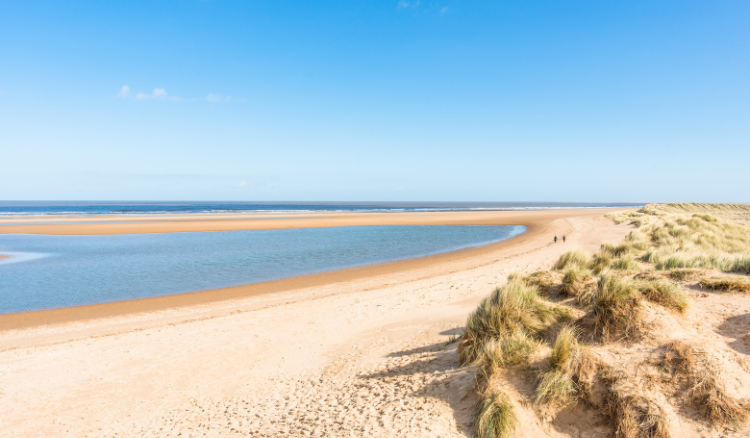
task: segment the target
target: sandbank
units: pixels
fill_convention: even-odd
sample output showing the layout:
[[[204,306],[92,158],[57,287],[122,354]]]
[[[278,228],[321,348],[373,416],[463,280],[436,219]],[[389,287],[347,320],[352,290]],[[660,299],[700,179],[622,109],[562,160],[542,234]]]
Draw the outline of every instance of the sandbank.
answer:
[[[143,216],[124,218],[120,216],[98,217],[95,223],[88,223],[93,218],[69,219],[72,224],[60,225],[11,225],[0,227],[0,234],[22,233],[60,235],[98,235],[280,229],[375,225],[523,225],[528,228],[522,235],[492,244],[424,257],[347,269],[232,287],[141,299],[55,309],[0,315],[0,331],[41,325],[100,318],[203,304],[312,287],[393,273],[416,270],[430,265],[466,261],[474,257],[521,245],[546,230],[551,221],[576,216],[601,216],[616,209],[563,209],[557,210],[525,211],[388,213],[350,213],[288,215],[282,218],[269,219],[257,214],[244,214],[239,218],[224,214],[210,215],[206,214],[197,219],[186,215],[160,215],[143,220]],[[118,220],[112,223],[102,223],[106,219]]]
[[[189,232],[280,229],[375,225],[523,225],[532,226],[565,217],[578,216],[601,215],[605,212],[617,211],[622,209],[553,209],[548,210],[524,211],[411,212],[397,213],[306,213],[302,214],[272,215],[258,213],[236,214],[206,214],[142,215],[132,216],[114,215],[78,218],[47,216],[43,222],[68,222],[64,224],[37,224],[42,220],[36,217],[22,220],[14,218],[13,223],[28,222],[21,225],[5,225],[0,228],[0,234],[12,234],[17,233],[63,235],[100,235]]]

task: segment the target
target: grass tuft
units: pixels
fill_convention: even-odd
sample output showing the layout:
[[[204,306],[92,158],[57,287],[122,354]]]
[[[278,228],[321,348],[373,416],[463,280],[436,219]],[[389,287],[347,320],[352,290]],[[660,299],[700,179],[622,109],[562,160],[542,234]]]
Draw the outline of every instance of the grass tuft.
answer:
[[[692,279],[699,275],[699,271],[688,269],[677,269],[669,271],[669,276],[672,280],[679,281],[688,281]]]
[[[631,339],[638,333],[640,318],[640,296],[636,284],[632,281],[623,280],[618,277],[610,275],[602,275],[598,284],[598,289],[592,298],[592,311],[595,321],[595,332],[607,340],[617,337],[624,339]]]
[[[593,256],[589,265],[590,269],[597,275],[609,268],[612,262],[612,257],[610,253],[604,252],[599,252]]]
[[[593,278],[585,269],[578,265],[572,265],[565,269],[561,287],[560,289],[560,293],[566,296],[576,296],[589,286],[593,286]]]
[[[613,260],[611,266],[613,269],[622,270],[640,270],[640,266],[634,259],[629,256],[624,256]]]
[[[537,287],[540,293],[547,294],[551,293],[553,289],[559,285],[561,280],[559,272],[551,271],[538,271],[527,276],[524,280],[528,285]]]
[[[750,399],[739,400],[727,395],[724,386],[719,377],[721,373],[716,363],[712,362],[705,351],[687,343],[676,341],[666,346],[664,357],[660,365],[674,377],[683,383],[683,387],[689,396],[693,406],[699,411],[703,419],[714,425],[743,422],[750,419]]]
[[[501,438],[510,437],[514,432],[518,424],[518,420],[513,407],[507,395],[500,391],[489,391],[482,396],[477,405],[477,417],[474,428],[475,436],[479,438]]]
[[[729,268],[730,272],[742,273],[750,276],[750,256],[745,256],[741,257],[735,259],[730,269]]]
[[[709,290],[730,291],[739,291],[743,292],[750,291],[750,283],[742,279],[728,278],[702,278],[699,283],[701,287]]]
[[[488,375],[496,372],[505,367],[517,365],[528,364],[531,356],[538,346],[538,342],[530,337],[523,331],[518,330],[510,334],[499,339],[491,339],[483,343],[482,347],[483,349],[481,357]]]
[[[459,345],[459,357],[462,364],[470,363],[478,359],[482,351],[483,344],[491,339],[500,339],[521,332],[534,339],[541,339],[551,324],[561,320],[567,320],[572,319],[570,312],[559,306],[540,298],[536,287],[530,286],[518,279],[514,279],[502,287],[497,289],[487,298],[480,305],[468,318],[465,332]]]
[[[580,251],[575,250],[571,250],[561,255],[554,267],[555,270],[564,270],[564,269],[575,265],[580,267],[584,267],[588,265],[589,261],[589,257],[584,253]]]
[[[541,374],[536,392],[536,403],[563,405],[568,405],[576,400],[577,386],[574,379],[579,363],[580,349],[575,328],[571,326],[564,326],[558,335],[553,346],[553,350],[547,361],[546,370]]]
[[[638,288],[642,295],[648,300],[681,313],[685,312],[689,306],[690,301],[687,296],[683,293],[672,283],[659,279],[649,279],[638,282]]]
[[[670,437],[667,418],[662,409],[655,403],[644,395],[640,387],[623,376],[613,382],[609,389],[608,405],[609,415],[612,419],[616,428],[614,436],[625,438],[666,438]]]

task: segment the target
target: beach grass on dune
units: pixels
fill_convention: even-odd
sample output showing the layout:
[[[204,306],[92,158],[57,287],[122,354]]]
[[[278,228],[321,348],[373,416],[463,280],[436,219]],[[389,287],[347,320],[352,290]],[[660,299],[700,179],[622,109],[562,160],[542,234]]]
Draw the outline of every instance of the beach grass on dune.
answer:
[[[664,438],[671,436],[668,416],[662,404],[667,399],[657,396],[639,377],[605,364],[590,345],[584,346],[580,338],[601,346],[623,341],[629,346],[651,338],[651,316],[657,306],[670,310],[674,318],[682,318],[692,302],[678,284],[698,281],[703,289],[729,291],[750,291],[750,281],[740,275],[750,272],[750,229],[710,214],[699,206],[693,214],[666,213],[653,205],[636,212],[621,212],[607,216],[619,223],[626,223],[634,228],[620,244],[603,244],[593,256],[574,249],[562,254],[551,269],[527,275],[512,274],[507,284],[497,289],[470,315],[459,349],[460,363],[481,365],[482,388],[496,387],[508,372],[522,372],[536,376],[534,394],[531,399],[542,412],[558,412],[583,400],[611,424],[615,437]],[[720,378],[719,366],[701,355],[696,349],[676,342],[666,348],[664,358],[658,365],[671,376],[666,386],[683,383],[673,396],[686,398],[704,421],[716,426],[750,419],[750,400],[730,398]],[[474,432],[481,437],[503,437],[512,435],[517,420],[509,400],[502,391],[482,390]],[[551,352],[541,362],[535,358],[546,349]],[[693,207],[680,205],[672,209],[687,211]],[[575,312],[586,312],[573,323]],[[718,270],[736,273],[718,276]],[[750,208],[741,210],[750,218]],[[727,207],[728,215],[735,214]]]
[[[736,278],[717,278],[702,278],[699,283],[702,288],[721,291],[740,291],[745,292],[750,291],[750,281],[748,280]]]
[[[684,313],[689,306],[689,300],[685,294],[673,283],[660,279],[649,279],[637,282],[637,288],[644,297],[650,301],[661,305],[665,307],[679,312]]]
[[[637,286],[631,281],[625,280],[613,275],[602,275],[599,280],[597,290],[592,298],[591,308],[595,321],[595,332],[606,339],[631,339],[637,332],[641,314],[640,301],[640,296]]]
[[[587,265],[589,260],[589,256],[583,252],[575,250],[570,250],[572,251],[568,251],[561,256],[553,269],[562,270],[573,265],[583,267]]]
[[[665,346],[665,352],[661,364],[673,377],[683,384],[681,390],[689,399],[692,404],[700,413],[702,417],[714,425],[721,425],[747,421],[750,417],[750,399],[739,400],[728,395],[724,383],[720,380],[721,373],[718,366],[704,350],[683,341],[676,341]]]
[[[650,398],[646,396],[640,387],[625,376],[621,376],[613,380],[608,389],[607,405],[609,416],[613,421],[615,428],[615,436],[619,437],[670,438],[668,419],[662,408]]]
[[[479,358],[484,344],[491,339],[498,340],[513,336],[520,332],[532,339],[541,339],[551,324],[559,320],[571,319],[571,315],[563,308],[543,299],[535,286],[530,286],[519,278],[515,278],[502,287],[498,288],[487,298],[480,305],[468,318],[465,331],[459,347],[460,361],[464,364],[472,362]]]
[[[474,433],[477,438],[504,438],[512,436],[518,425],[518,420],[514,408],[507,395],[499,390],[487,390],[487,393],[481,397],[477,405],[477,416],[474,427]]]
[[[546,403],[564,405],[572,403],[575,399],[577,388],[574,377],[579,362],[580,346],[578,342],[576,329],[569,325],[562,328],[556,337],[551,354],[546,361],[546,368],[539,378],[535,399],[536,403]]]

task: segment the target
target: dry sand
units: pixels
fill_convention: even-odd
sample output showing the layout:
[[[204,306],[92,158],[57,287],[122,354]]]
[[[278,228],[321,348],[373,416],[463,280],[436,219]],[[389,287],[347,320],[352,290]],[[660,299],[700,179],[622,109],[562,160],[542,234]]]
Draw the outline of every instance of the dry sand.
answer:
[[[221,221],[201,220],[54,226],[2,226],[2,232],[84,232],[154,232],[257,227],[319,226],[383,223],[497,223],[529,225],[529,233],[505,243],[433,257],[265,284],[263,291],[233,288],[235,295],[206,291],[195,303],[178,296],[168,303],[151,303],[142,308],[112,306],[113,311],[71,309],[61,323],[22,328],[37,311],[15,320],[3,318],[6,329],[0,335],[0,436],[18,437],[47,436],[269,436],[393,436],[468,437],[474,413],[469,388],[475,380],[471,370],[457,367],[456,344],[445,345],[450,335],[459,334],[468,314],[495,286],[504,282],[508,273],[548,268],[564,250],[578,248],[594,252],[603,241],[618,242],[631,230],[627,225],[614,225],[600,210],[562,211],[422,214],[338,215],[300,220],[280,219],[272,226],[265,219]],[[567,235],[568,243],[552,243],[553,235]]]

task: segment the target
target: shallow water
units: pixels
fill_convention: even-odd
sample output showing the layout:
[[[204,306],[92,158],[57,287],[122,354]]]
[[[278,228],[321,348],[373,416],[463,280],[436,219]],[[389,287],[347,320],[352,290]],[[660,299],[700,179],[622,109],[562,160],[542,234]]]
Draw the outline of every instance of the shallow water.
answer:
[[[254,283],[332,270],[430,255],[504,240],[526,231],[524,226],[361,226],[326,228],[93,236],[60,236],[17,234],[0,235],[0,253],[14,256],[0,262],[0,313],[7,313],[65,307],[167,295]]]

